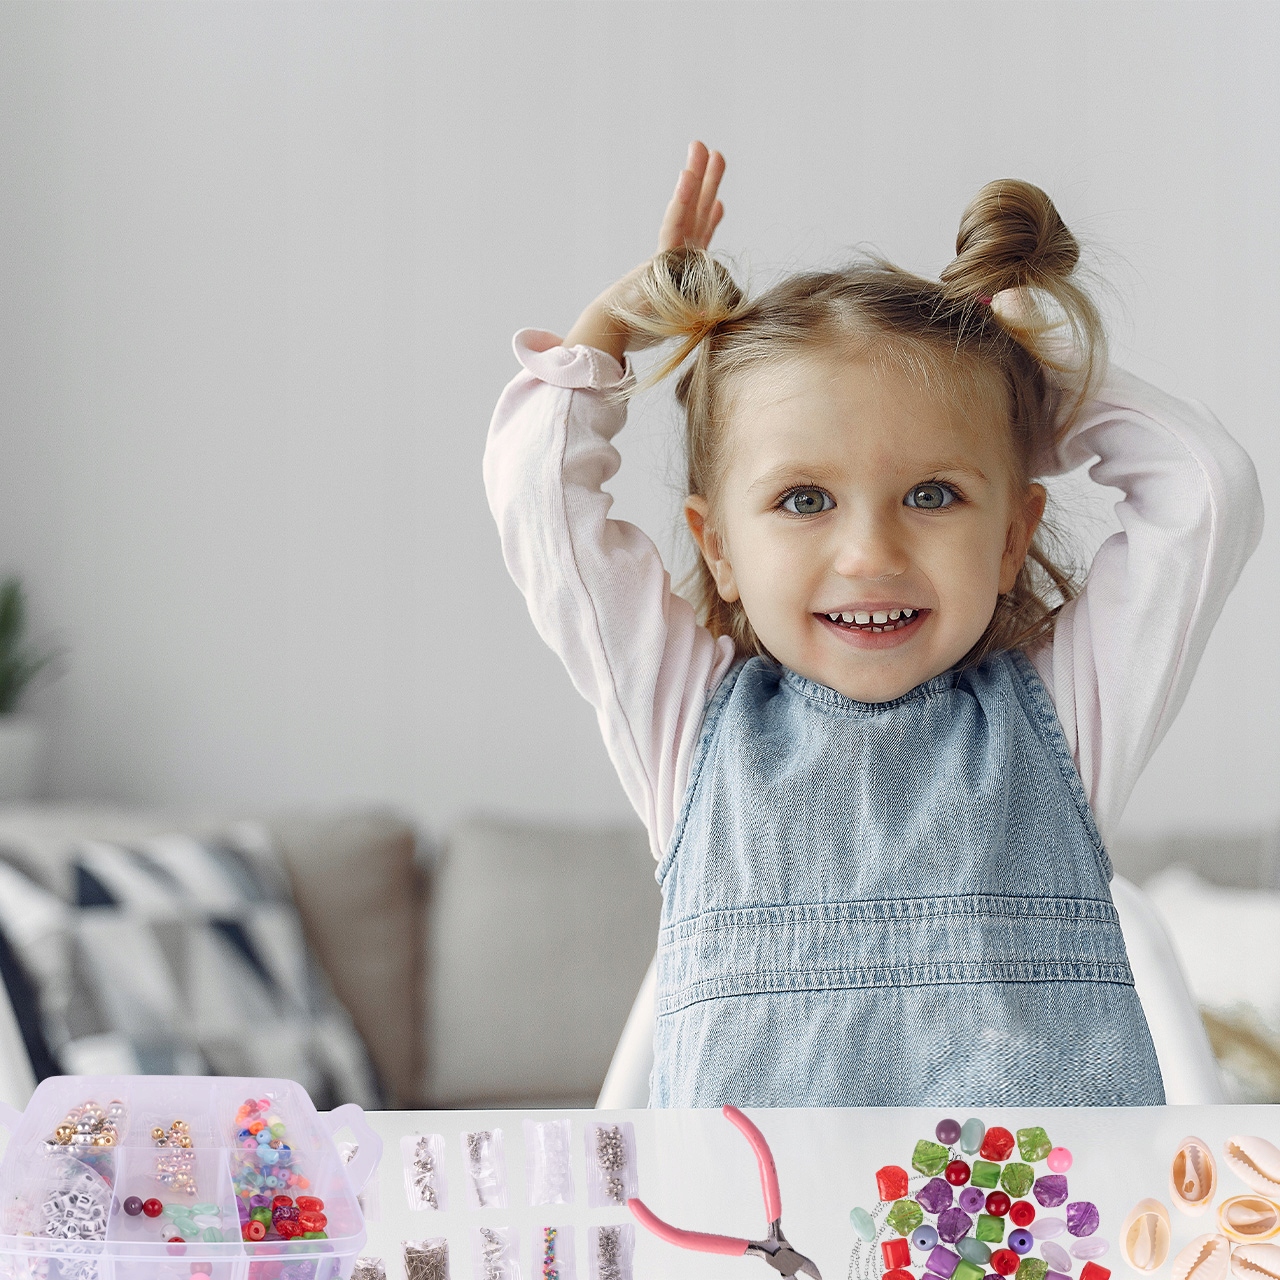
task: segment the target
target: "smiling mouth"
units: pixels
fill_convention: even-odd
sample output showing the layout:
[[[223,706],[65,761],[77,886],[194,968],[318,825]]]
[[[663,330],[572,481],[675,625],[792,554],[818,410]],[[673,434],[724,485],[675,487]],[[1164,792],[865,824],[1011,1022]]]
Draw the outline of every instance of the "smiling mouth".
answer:
[[[846,630],[870,633],[880,633],[898,631],[920,620],[929,611],[925,610],[904,608],[872,613],[854,612],[823,614],[816,615]]]

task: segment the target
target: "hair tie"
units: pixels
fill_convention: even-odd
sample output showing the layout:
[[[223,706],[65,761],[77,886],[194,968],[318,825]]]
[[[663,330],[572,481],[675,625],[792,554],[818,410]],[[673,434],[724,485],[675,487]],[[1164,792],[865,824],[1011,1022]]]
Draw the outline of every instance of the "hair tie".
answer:
[[[992,296],[984,295],[977,295],[977,301],[981,304],[990,306],[993,300]]]

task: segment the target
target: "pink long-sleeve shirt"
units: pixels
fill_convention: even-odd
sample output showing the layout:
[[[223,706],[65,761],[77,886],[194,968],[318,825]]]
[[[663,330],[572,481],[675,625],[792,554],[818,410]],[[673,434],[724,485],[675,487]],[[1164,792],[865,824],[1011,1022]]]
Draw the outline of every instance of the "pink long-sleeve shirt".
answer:
[[[656,546],[638,527],[609,517],[612,498],[602,488],[620,466],[612,440],[625,424],[626,406],[603,394],[621,382],[626,370],[611,356],[586,346],[565,349],[550,332],[525,329],[513,341],[522,370],[505,388],[492,418],[484,460],[485,485],[509,572],[524,595],[538,632],[564,662],[574,685],[593,706],[610,756],[632,804],[648,829],[654,858],[665,855],[682,801],[707,702],[735,659],[731,640],[710,635],[687,602],[675,594]],[[1181,706],[1211,629],[1262,532],[1262,500],[1252,461],[1203,404],[1171,396],[1115,366],[1059,448],[1056,471],[1068,471],[1094,458],[1089,475],[1125,494],[1116,507],[1122,528],[1095,553],[1082,593],[1060,610],[1052,635],[1027,654],[1051,695],[1104,843],[1114,831],[1138,777]]]

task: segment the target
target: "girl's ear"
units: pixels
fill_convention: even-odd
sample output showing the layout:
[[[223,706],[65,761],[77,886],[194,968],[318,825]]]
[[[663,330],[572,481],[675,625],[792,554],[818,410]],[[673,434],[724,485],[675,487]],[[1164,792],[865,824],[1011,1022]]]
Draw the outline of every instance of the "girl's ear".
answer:
[[[1030,544],[1043,515],[1047,500],[1047,492],[1043,485],[1034,483],[1029,485],[1020,504],[1015,503],[1007,533],[1005,547],[1001,561],[999,593],[1004,594],[1012,589],[1025,562]]]
[[[705,496],[691,495],[686,498],[684,505],[684,515],[692,535],[715,581],[718,593],[725,602],[735,602],[740,598],[732,568],[721,538],[709,521],[709,504]]]

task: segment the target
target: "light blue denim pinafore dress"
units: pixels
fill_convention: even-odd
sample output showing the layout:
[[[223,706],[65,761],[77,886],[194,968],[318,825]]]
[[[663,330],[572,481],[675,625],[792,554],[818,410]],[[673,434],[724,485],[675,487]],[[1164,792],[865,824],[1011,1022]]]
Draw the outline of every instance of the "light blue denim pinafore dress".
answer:
[[[1162,1079],[1109,890],[1111,869],[1049,694],[1025,654],[1005,651],[968,670],[944,672],[892,702],[860,703],[759,656],[734,666],[710,700],[673,841],[657,872],[663,893],[651,1105],[662,1107],[928,1105],[1162,1105]]]

